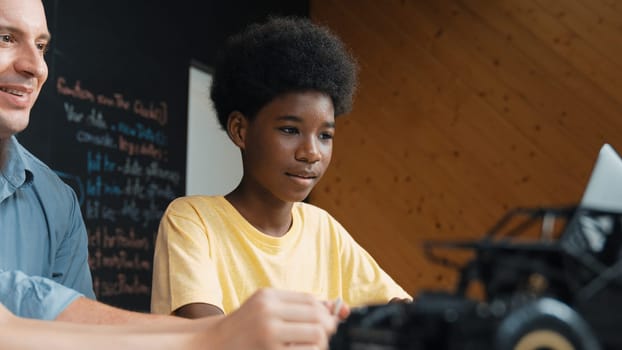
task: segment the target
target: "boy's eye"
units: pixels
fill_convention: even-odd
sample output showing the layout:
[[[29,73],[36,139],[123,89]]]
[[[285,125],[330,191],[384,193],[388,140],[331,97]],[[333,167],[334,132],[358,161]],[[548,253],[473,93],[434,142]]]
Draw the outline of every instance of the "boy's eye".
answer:
[[[321,133],[320,135],[320,139],[327,140],[332,139],[334,137],[333,134],[329,133]]]
[[[288,134],[297,134],[298,132],[298,130],[296,128],[292,127],[281,127],[280,130],[285,133]]]

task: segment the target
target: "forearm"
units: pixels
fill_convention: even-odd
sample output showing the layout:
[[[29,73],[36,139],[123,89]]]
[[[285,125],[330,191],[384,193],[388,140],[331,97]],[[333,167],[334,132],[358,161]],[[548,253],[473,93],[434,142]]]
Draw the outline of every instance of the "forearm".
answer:
[[[81,318],[89,319],[84,308],[92,315],[102,312],[112,312],[107,316],[96,319],[126,323],[119,325],[99,325],[41,321],[14,317],[0,305],[0,350],[19,349],[27,350],[44,348],[70,350],[78,349],[101,350],[117,349],[122,350],[133,350],[147,347],[149,350],[170,349],[194,350],[203,349],[235,350],[240,349],[282,349],[293,344],[298,345],[302,348],[326,349],[329,335],[335,331],[337,318],[328,312],[328,308],[334,308],[331,304],[324,305],[310,295],[298,293],[272,290],[260,290],[251,297],[237,310],[228,316],[216,316],[194,320],[188,320],[171,317],[124,314],[119,309],[111,308],[107,311],[105,305],[82,298],[78,303],[67,308],[61,318],[66,317],[76,321]],[[130,322],[137,317],[141,317],[139,322]],[[157,322],[144,322],[150,318]]]
[[[149,329],[139,330],[134,327],[130,329],[117,326],[101,327],[103,326],[82,325],[14,318],[0,327],[0,350],[9,349],[22,349],[27,350],[44,348],[49,349],[78,350],[86,349],[93,350],[126,349],[131,350],[147,346],[150,350],[169,349],[198,349],[199,343],[198,334],[189,332],[163,332],[157,333]]]
[[[146,314],[124,310],[110,306],[82,297],[77,299],[73,302],[60,313],[56,319],[58,321],[87,324],[127,324],[144,323],[162,320],[170,320],[175,318],[166,316]]]
[[[57,321],[85,324],[112,325],[125,325],[125,329],[136,330],[142,330],[144,325],[148,325],[148,330],[155,332],[169,331],[176,332],[186,332],[199,331],[203,330],[217,322],[220,317],[212,317],[195,321],[173,316],[149,314],[134,312],[121,309],[106,305],[105,304],[82,297],[77,299],[71,304],[58,316]]]

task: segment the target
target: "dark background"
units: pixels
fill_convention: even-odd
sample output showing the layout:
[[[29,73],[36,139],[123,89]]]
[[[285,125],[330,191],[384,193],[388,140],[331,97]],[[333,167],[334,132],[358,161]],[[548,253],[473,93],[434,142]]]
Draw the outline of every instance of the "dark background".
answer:
[[[249,23],[265,19],[269,15],[288,15],[309,16],[308,1],[142,1],[44,0],[52,43],[46,58],[49,68],[48,80],[32,113],[29,127],[17,137],[25,146],[57,172],[78,194],[89,237],[90,264],[94,280],[94,287],[99,300],[116,306],[139,311],[148,311],[149,305],[153,243],[161,214],[172,199],[185,194],[186,142],[188,87],[188,70],[191,62],[210,68],[227,36],[242,29]],[[146,110],[154,112],[147,117],[140,114]]]

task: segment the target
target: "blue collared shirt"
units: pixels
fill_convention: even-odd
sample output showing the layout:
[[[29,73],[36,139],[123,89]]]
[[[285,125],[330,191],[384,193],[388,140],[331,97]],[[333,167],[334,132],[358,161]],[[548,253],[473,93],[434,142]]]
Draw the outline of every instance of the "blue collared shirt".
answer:
[[[0,303],[15,314],[22,317],[49,320],[53,320],[70,304],[81,295],[77,291],[59,284],[48,278],[37,276],[30,276],[20,271],[15,270],[11,271],[6,271],[0,270]]]
[[[81,294],[94,299],[91,275],[88,264],[88,240],[78,201],[73,190],[66,184],[48,167],[19,144],[14,136],[8,143],[8,153],[4,167],[0,167],[0,271],[0,302],[18,316],[43,319],[53,319],[72,301]]]

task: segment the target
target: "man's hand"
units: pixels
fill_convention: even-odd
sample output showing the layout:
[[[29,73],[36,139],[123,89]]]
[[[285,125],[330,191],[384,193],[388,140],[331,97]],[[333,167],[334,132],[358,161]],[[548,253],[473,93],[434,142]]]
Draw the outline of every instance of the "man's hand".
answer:
[[[214,328],[216,338],[211,338],[208,348],[221,349],[256,349],[261,350],[284,349],[327,349],[329,339],[336,329],[338,319],[329,310],[331,305],[319,301],[312,296],[308,294],[270,289],[265,289],[257,292],[250,298],[237,310],[226,317],[220,319],[220,323]],[[347,313],[347,306],[338,311],[341,316]]]

